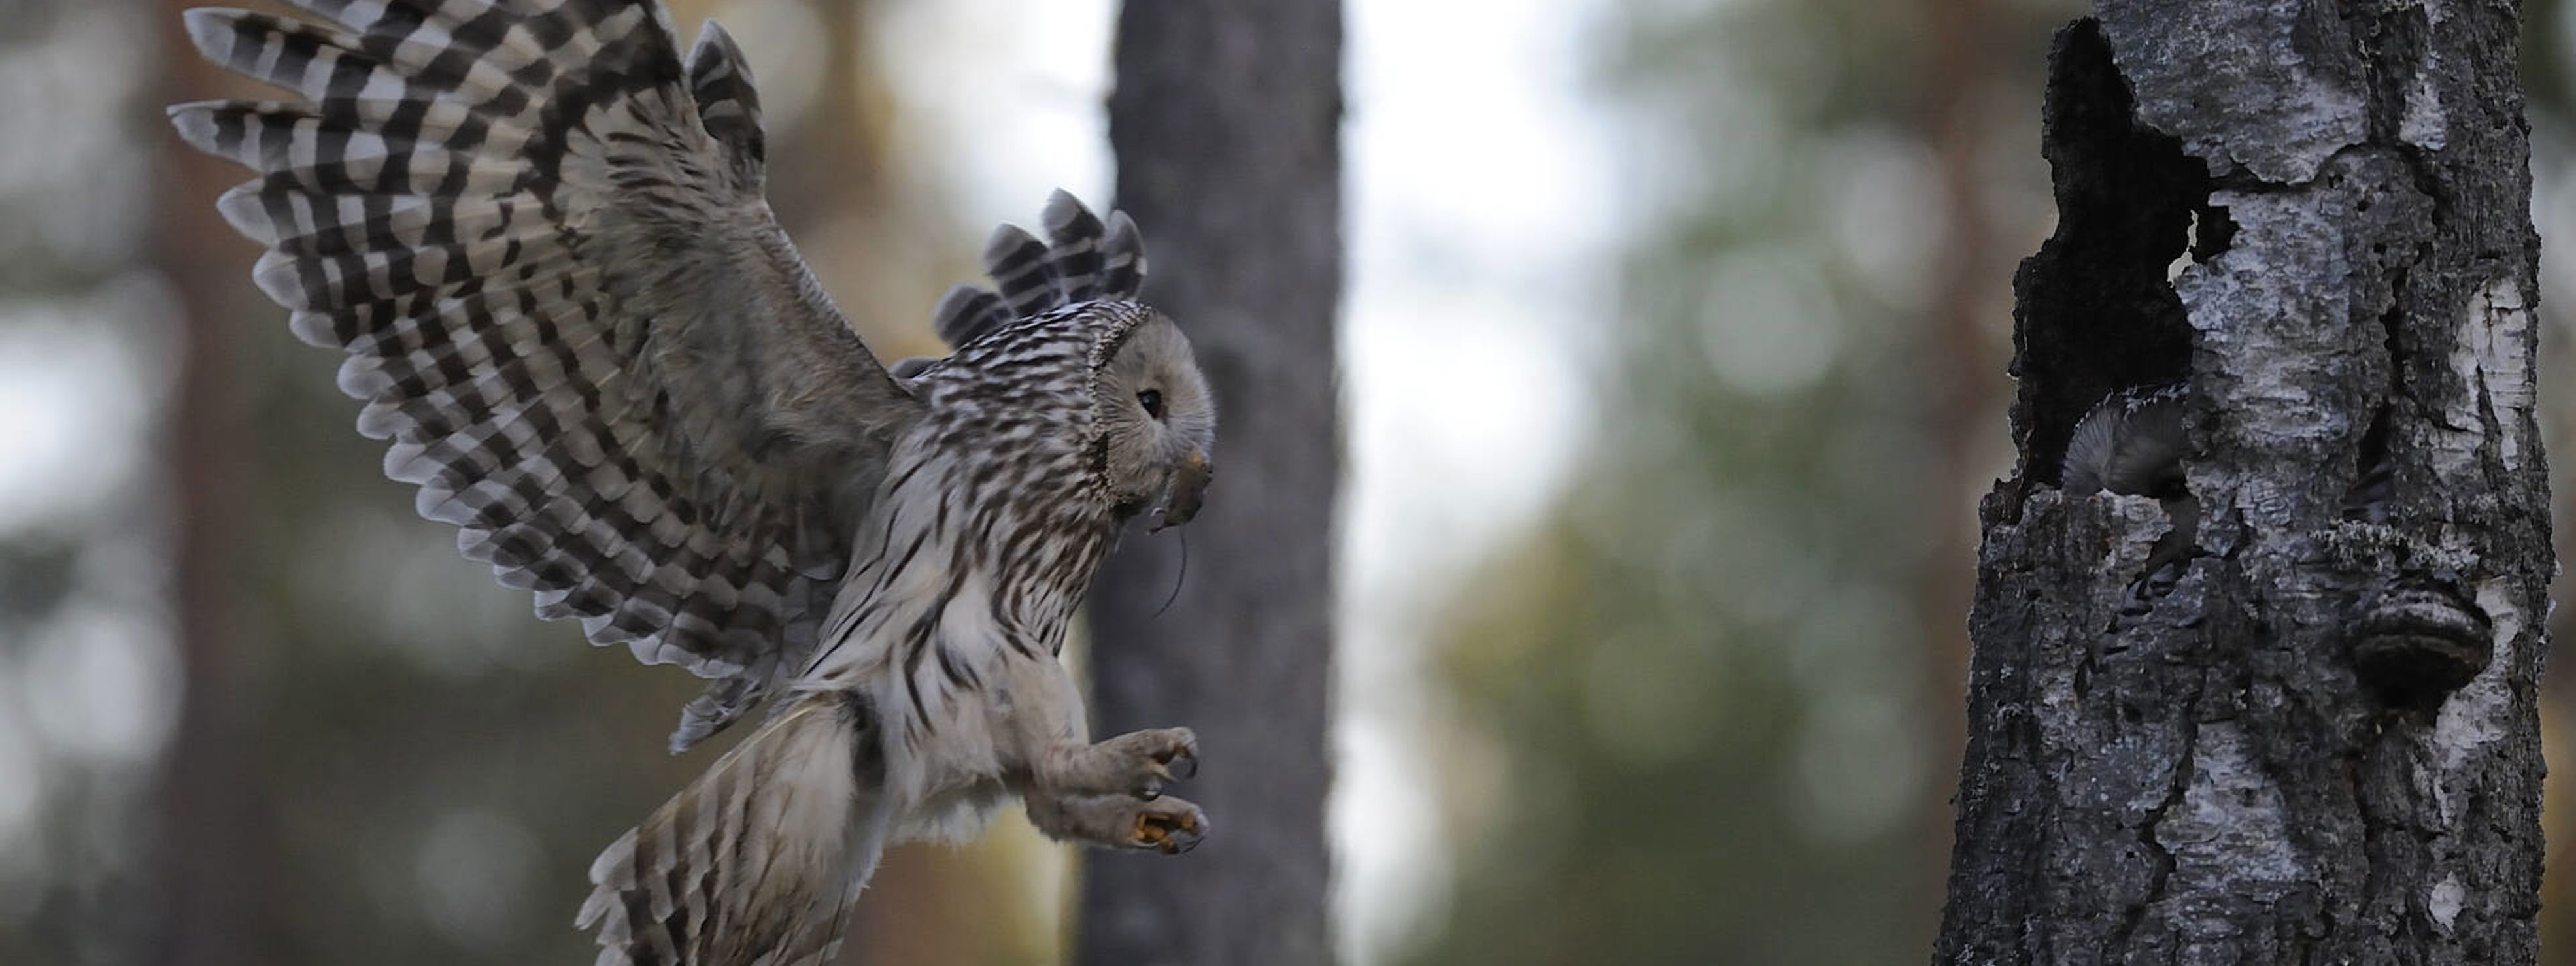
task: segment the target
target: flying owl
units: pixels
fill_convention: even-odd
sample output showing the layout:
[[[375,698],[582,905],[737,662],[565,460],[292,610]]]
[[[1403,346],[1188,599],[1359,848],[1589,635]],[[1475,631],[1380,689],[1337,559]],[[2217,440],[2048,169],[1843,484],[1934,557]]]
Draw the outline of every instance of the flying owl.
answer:
[[[1070,617],[1125,524],[1144,513],[1166,527],[1190,520],[1212,475],[1213,399],[1174,321],[1136,300],[1146,268],[1138,231],[1122,213],[1103,220],[1060,191],[1043,208],[1044,240],[1004,225],[983,253],[996,287],[954,289],[933,315],[953,354],[884,369],[815,282],[766,205],[760,105],[740,51],[711,23],[684,62],[666,10],[655,0],[295,0],[335,26],[222,8],[190,11],[187,32],[214,64],[295,91],[302,100],[183,103],[169,113],[185,141],[259,173],[217,202],[230,224],[267,247],[253,274],[304,341],[345,351],[337,385],[362,402],[359,431],[390,442],[385,473],[416,486],[419,513],[458,526],[460,551],[532,595],[540,617],[579,619],[587,638],[709,679],[670,739],[678,752],[767,702],[759,729],[598,858],[576,924],[596,931],[601,964],[823,964],[835,954],[849,903],[891,841],[971,834],[997,805],[1017,797],[1038,829],[1061,840],[1168,853],[1190,849],[1210,828],[1200,808],[1161,791],[1196,770],[1196,739],[1180,727],[1090,741],[1077,684],[1059,659]]]

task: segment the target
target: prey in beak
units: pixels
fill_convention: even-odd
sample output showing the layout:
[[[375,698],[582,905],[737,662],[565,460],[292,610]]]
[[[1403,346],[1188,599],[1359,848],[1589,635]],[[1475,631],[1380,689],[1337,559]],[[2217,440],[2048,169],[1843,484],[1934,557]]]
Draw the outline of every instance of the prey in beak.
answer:
[[[1161,506],[1156,509],[1159,519],[1148,531],[1155,532],[1187,523],[1195,516],[1202,504],[1204,491],[1212,479],[1213,466],[1204,453],[1194,451],[1174,470],[1167,485]]]

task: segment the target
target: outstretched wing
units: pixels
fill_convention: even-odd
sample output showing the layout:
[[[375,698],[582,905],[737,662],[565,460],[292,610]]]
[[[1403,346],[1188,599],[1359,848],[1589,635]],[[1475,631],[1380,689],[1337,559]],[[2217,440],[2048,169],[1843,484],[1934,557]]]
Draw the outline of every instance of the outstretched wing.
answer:
[[[1059,189],[1051,194],[1041,212],[1041,223],[1049,238],[1043,242],[1017,226],[1002,224],[987,239],[983,259],[997,289],[962,283],[949,290],[934,310],[934,329],[954,350],[1020,319],[1029,318],[1061,306],[1096,300],[1135,301],[1145,280],[1146,262],[1140,233],[1128,215],[1114,209],[1105,222],[1069,193]],[[914,356],[900,361],[893,370],[899,378],[912,378],[944,360]]]
[[[360,432],[390,441],[386,474],[417,485],[420,514],[457,525],[463,554],[491,564],[501,583],[533,591],[540,616],[579,618],[589,639],[717,680],[684,714],[675,750],[732,720],[810,645],[891,440],[919,406],[880,366],[817,286],[763,201],[758,104],[737,51],[711,23],[685,69],[664,9],[652,0],[541,3],[482,0],[295,0],[336,27],[223,8],[190,11],[189,34],[215,64],[301,93],[303,102],[206,102],[173,106],[170,117],[188,143],[261,172],[218,202],[234,227],[271,248],[254,269],[259,288],[291,311],[292,330],[306,341],[347,351],[338,385],[364,402]]]

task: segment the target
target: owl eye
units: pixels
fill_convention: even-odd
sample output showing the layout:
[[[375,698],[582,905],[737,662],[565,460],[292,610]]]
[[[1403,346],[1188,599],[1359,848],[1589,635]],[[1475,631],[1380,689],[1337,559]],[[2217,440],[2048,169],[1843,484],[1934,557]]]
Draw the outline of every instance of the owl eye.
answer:
[[[1138,392],[1137,399],[1149,416],[1160,421],[1164,416],[1163,398],[1159,390],[1148,388]]]

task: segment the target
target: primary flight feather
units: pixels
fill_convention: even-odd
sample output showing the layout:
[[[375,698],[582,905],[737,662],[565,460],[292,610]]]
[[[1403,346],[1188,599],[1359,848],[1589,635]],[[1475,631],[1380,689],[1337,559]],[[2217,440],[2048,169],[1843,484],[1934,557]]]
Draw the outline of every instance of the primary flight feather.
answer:
[[[1146,269],[1137,230],[1121,213],[1103,220],[1060,191],[1043,209],[1043,239],[1005,225],[986,247],[994,289],[960,286],[934,312],[952,355],[883,368],[820,289],[767,207],[758,97],[739,50],[711,23],[684,61],[664,9],[652,0],[297,0],[329,25],[222,8],[188,12],[189,36],[214,63],[295,92],[300,100],[183,103],[169,112],[183,139],[259,173],[217,201],[228,222],[267,247],[253,275],[304,341],[345,351],[338,385],[363,403],[359,431],[387,441],[386,475],[416,485],[421,515],[456,525],[460,550],[533,596],[540,616],[578,618],[588,638],[709,679],[670,739],[676,752],[768,701],[761,728],[599,857],[578,924],[597,931],[602,964],[821,964],[835,953],[848,904],[888,842],[966,829],[1014,795],[1048,835],[1112,847],[1180,852],[1206,834],[1206,817],[1162,788],[1195,768],[1195,738],[1177,727],[1089,742],[1077,686],[1057,657],[1073,610],[1125,522],[1151,509],[1166,526],[1187,521],[1210,477],[1214,403],[1179,328],[1136,298]]]

